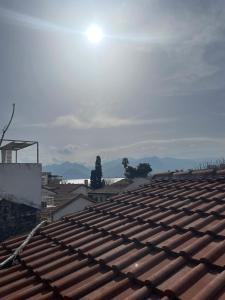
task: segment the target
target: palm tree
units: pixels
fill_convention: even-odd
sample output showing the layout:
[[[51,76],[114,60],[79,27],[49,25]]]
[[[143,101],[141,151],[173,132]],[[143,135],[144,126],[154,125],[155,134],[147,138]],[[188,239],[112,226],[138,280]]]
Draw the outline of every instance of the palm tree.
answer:
[[[124,167],[126,169],[129,163],[128,158],[123,158],[122,163],[122,164]]]

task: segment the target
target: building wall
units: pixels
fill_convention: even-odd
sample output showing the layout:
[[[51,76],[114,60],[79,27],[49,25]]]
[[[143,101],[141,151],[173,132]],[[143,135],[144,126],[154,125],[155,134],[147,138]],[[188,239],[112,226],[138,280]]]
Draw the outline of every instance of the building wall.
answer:
[[[42,188],[42,192],[40,193],[42,193],[41,206],[42,208],[46,207],[49,203],[49,201],[53,202],[52,204],[51,202],[52,206],[54,203],[54,198],[56,194],[57,193],[55,193],[52,191],[50,191],[44,188]]]
[[[42,186],[49,184],[48,183],[48,177],[50,173],[48,172],[42,172],[41,177],[41,182]]]
[[[85,199],[81,197],[82,198],[77,199],[66,206],[55,212],[53,216],[53,221],[57,220],[66,215],[72,213],[77,212],[82,210],[87,206],[93,205],[94,203]]]
[[[48,185],[51,184],[59,184],[62,180],[62,176],[56,175],[52,175],[52,173],[50,172],[42,172],[41,176],[42,186]]]
[[[41,205],[41,164],[31,164],[27,163],[23,164],[11,163],[13,164],[0,164],[0,197],[7,199],[11,199],[15,202],[22,203],[35,207],[39,208]]]
[[[39,211],[35,208],[27,206],[27,205],[15,203],[7,200],[2,199],[4,200],[0,200],[0,241],[2,241],[8,238],[19,234],[28,233],[34,228],[39,221]]]

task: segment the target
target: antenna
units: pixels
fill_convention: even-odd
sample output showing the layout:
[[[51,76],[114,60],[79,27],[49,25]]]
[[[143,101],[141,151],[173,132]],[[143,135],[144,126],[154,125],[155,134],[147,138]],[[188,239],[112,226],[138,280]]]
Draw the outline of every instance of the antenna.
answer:
[[[15,103],[13,103],[13,108],[11,116],[9,121],[7,125],[3,127],[2,134],[0,141],[0,147],[1,147],[4,137],[12,121],[14,115],[15,109]]]

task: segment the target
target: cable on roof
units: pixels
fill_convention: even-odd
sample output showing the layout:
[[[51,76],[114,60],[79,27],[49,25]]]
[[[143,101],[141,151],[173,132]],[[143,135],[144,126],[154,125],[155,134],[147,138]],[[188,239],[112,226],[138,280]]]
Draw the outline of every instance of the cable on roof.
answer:
[[[44,224],[48,222],[45,220],[38,224],[29,234],[22,244],[15,250],[13,254],[1,263],[0,264],[0,269],[12,266],[12,265],[16,264],[16,261],[19,254],[21,254],[21,253],[26,245],[28,244],[31,239],[40,227],[44,225]]]

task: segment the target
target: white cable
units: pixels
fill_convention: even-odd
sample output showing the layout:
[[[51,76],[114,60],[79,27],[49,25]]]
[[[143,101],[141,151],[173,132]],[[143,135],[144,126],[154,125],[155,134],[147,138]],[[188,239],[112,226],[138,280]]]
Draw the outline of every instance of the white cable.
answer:
[[[22,252],[24,247],[28,244],[30,240],[39,228],[47,222],[48,221],[43,221],[37,225],[29,234],[22,244],[15,250],[13,254],[0,264],[0,268],[3,268],[12,262],[12,264],[13,264],[18,255]]]

